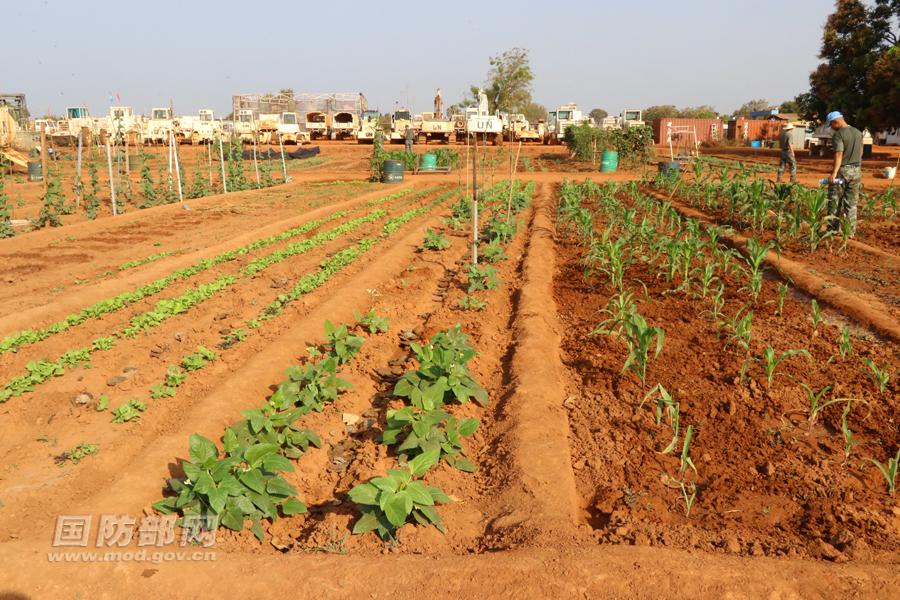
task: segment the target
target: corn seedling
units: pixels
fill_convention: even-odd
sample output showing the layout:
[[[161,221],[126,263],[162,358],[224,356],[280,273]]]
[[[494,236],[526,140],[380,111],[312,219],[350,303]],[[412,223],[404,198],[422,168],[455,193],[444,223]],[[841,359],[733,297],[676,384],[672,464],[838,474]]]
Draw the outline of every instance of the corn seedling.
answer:
[[[833,235],[832,231],[822,231],[823,227],[831,217],[827,213],[827,190],[822,188],[812,189],[800,188],[801,203],[803,208],[803,221],[808,227],[808,236],[807,241],[810,252],[814,252],[821,241]]]
[[[883,368],[879,369],[872,359],[865,357],[861,357],[861,360],[867,365],[867,369],[858,369],[874,381],[879,391],[883,393],[888,386],[891,375],[898,371],[890,371],[890,361]]]
[[[790,287],[784,283],[780,283],[777,288],[778,302],[777,300],[778,308],[777,314],[783,315],[785,297]]]
[[[682,476],[689,465],[696,474],[697,470],[689,454],[690,444],[692,440],[693,432],[693,427],[691,424],[687,429],[684,440],[681,455],[680,472]]]
[[[872,458],[863,459],[863,464],[867,461],[872,462],[880,471],[886,480],[889,487],[891,497],[895,498],[896,478],[898,467],[898,463],[900,463],[900,450],[898,450],[897,455],[893,458],[888,460],[887,466],[877,460]]]
[[[842,419],[841,428],[845,443],[845,454],[844,452],[845,461],[849,460],[853,444],[854,446],[859,444],[852,441],[852,432],[847,422],[847,418],[851,405],[852,404],[848,401],[845,409],[842,415]]]
[[[693,503],[696,499],[696,486],[693,482],[686,486],[683,482],[677,481],[673,479],[668,479],[665,486],[675,489],[671,484],[673,483],[677,485],[681,491],[686,508],[684,517],[689,518]],[[690,488],[690,496],[688,493],[688,488]]]
[[[828,363],[829,363],[839,355],[844,362],[848,357],[853,356],[854,351],[850,336],[850,328],[845,326],[841,333],[835,340],[838,345],[838,353],[836,353],[829,358]]]
[[[673,438],[670,444],[662,451],[658,454],[667,454],[676,448],[680,430],[680,403],[676,402],[661,384],[657,384],[644,398],[640,406],[642,407],[647,400],[658,391],[656,414],[656,423],[660,426],[664,414],[668,417],[669,423],[673,430]]]
[[[813,325],[813,335],[816,335],[818,326],[824,320],[817,302],[814,298],[811,302],[812,315],[809,319]]]
[[[596,311],[595,314],[607,314],[609,317],[596,326],[588,335],[602,334],[612,332],[621,335],[622,329],[631,316],[635,311],[635,304],[633,300],[633,295],[629,290],[609,297],[606,308]]]
[[[757,238],[754,237],[747,240],[746,245],[748,268],[748,282],[746,286],[738,291],[747,290],[755,303],[762,288],[762,277],[764,269],[763,265],[770,250],[774,249],[780,258],[780,249],[775,241],[771,241],[764,245],[760,244]]]
[[[774,376],[779,375],[790,377],[783,373],[776,373],[775,370],[782,361],[789,357],[802,354],[812,359],[808,351],[804,349],[786,351],[780,355],[776,356],[774,349],[770,346],[764,349],[762,358],[751,358],[745,365],[745,369],[749,366],[749,362],[758,362],[763,368],[765,376],[767,380],[767,389],[770,389]]]
[[[751,310],[742,317],[740,316],[742,311],[749,305],[745,304],[737,312],[734,317],[730,319],[724,316],[722,321],[717,322],[719,329],[717,333],[717,340],[724,329],[728,329],[728,339],[724,347],[726,350],[732,342],[736,343],[744,349],[745,355],[749,355],[749,348],[752,332],[752,319],[755,312]]]
[[[643,388],[645,384],[646,374],[651,349],[655,340],[656,349],[654,354],[654,358],[658,357],[663,347],[664,341],[664,330],[660,327],[649,327],[641,315],[634,313],[624,324],[621,336],[625,341],[630,351],[623,366],[622,375],[629,369],[637,375]]]

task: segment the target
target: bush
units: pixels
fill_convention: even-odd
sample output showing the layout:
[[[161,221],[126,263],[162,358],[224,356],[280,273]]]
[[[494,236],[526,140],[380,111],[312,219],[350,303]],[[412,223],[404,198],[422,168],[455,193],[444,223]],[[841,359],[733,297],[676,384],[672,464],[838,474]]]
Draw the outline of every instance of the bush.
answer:
[[[649,126],[634,127],[626,129],[597,129],[585,123],[578,126],[568,126],[565,132],[564,141],[568,148],[578,160],[589,161],[593,159],[595,151],[599,153],[605,150],[616,151],[619,155],[619,162],[625,166],[638,166],[653,160],[653,151],[652,130]]]

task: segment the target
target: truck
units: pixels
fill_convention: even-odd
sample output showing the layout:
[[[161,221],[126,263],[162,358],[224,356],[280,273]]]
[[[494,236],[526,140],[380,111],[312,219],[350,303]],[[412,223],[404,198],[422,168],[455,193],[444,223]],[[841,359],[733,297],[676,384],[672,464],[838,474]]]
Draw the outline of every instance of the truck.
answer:
[[[421,114],[421,128],[418,133],[420,137],[424,137],[425,144],[434,139],[441,143],[449,143],[450,138],[454,131],[454,124],[451,120],[439,118],[434,112],[425,112]]]
[[[628,129],[634,127],[641,127],[645,125],[642,116],[642,111],[637,109],[627,109],[622,111],[620,124],[622,129]]]
[[[390,143],[404,143],[406,138],[406,129],[412,127],[412,121],[410,113],[408,110],[396,110],[391,116]]]
[[[328,137],[332,121],[331,116],[323,112],[313,111],[306,114],[306,129],[310,136],[311,141],[320,138],[324,139]]]
[[[215,120],[214,111],[209,109],[200,109],[198,116],[190,116],[180,117],[174,120],[176,142],[181,143],[190,143],[194,145],[206,143],[212,143],[218,139],[218,135],[221,131],[221,123]]]
[[[490,114],[488,108],[488,101],[484,90],[480,88],[478,94],[478,103],[476,107],[467,108],[465,113],[466,117],[466,135],[472,137],[477,141],[490,142],[494,145],[501,145],[503,138],[503,124],[501,120],[498,116]]]
[[[331,139],[357,139],[360,129],[359,118],[355,113],[348,111],[342,111],[334,114],[333,116],[330,134]]]
[[[555,111],[549,112],[543,139],[544,145],[558,145],[562,141],[567,127],[580,125],[585,120],[581,112],[577,108],[577,103],[570,103]]]
[[[0,158],[5,159],[25,172],[27,168],[28,159],[27,155],[14,148],[17,140],[19,129],[14,109],[3,104],[0,104]],[[2,170],[0,170],[0,175],[2,175]]]
[[[277,142],[278,128],[280,124],[280,114],[260,114],[257,123],[258,139],[258,143],[263,144],[268,144]]]
[[[542,133],[538,127],[532,127],[523,114],[513,114],[501,113],[500,116],[503,123],[503,135],[505,140],[509,142],[535,142],[540,143],[542,140]]]
[[[152,108],[150,120],[146,124],[146,128],[143,133],[143,142],[148,143],[165,144],[169,141],[171,134],[176,130],[171,108]]]
[[[105,121],[100,121],[100,144],[105,143],[108,137],[110,143],[123,145],[136,144],[142,134],[142,129],[137,118],[134,113],[132,107],[110,107],[108,115]]]
[[[466,117],[464,113],[456,113],[450,117],[450,121],[452,122],[454,137],[457,143],[460,143],[464,141],[466,136]]]
[[[818,156],[824,158],[831,158],[834,154],[832,146],[832,137],[834,132],[830,125],[826,123],[819,126],[808,139],[809,156],[812,157]],[[869,131],[866,129],[862,131],[863,147],[863,157],[867,156],[866,146],[868,146],[870,152],[874,141]]]
[[[360,121],[360,127],[356,142],[361,143],[374,142],[376,132],[378,128],[379,112],[376,110],[366,110],[362,112],[362,117]]]
[[[297,145],[310,142],[310,135],[306,130],[301,128],[301,121],[299,115],[295,112],[282,112],[277,132],[283,144],[291,143]]]
[[[256,141],[258,131],[257,124],[253,111],[248,109],[242,109],[238,111],[237,119],[233,122],[233,135],[239,137],[242,142],[253,143]]]
[[[92,118],[87,108],[83,107],[66,107],[66,118],[59,121],[56,130],[52,134],[52,138],[54,143],[62,145],[71,144],[77,144],[78,133],[82,133],[82,141],[83,145],[90,145],[95,137],[99,132],[96,121]]]

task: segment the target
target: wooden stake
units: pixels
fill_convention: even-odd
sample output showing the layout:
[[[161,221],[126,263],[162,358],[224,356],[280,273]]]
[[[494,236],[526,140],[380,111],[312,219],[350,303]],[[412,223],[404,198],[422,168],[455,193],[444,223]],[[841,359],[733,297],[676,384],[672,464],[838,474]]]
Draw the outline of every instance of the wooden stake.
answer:
[[[184,208],[184,202],[182,188],[182,183],[180,177],[180,171],[178,157],[177,152],[174,147],[174,132],[170,130],[170,143],[172,144],[176,175],[177,179],[178,187],[179,199]]]
[[[41,155],[42,175],[43,191],[46,196],[48,189],[47,166],[48,154],[46,146],[46,122],[41,122]]]
[[[82,133],[79,131],[78,138],[78,151],[77,155],[76,178],[76,198],[75,203],[77,209],[79,207],[81,194],[81,173],[82,151]]]
[[[478,209],[477,186],[476,175],[477,177],[477,135],[476,135],[472,157],[473,163],[472,176],[473,205],[472,203],[473,235],[472,241],[473,263],[477,265],[478,259],[478,249],[477,245],[478,233]]]
[[[117,207],[115,194],[114,181],[112,169],[111,152],[109,141],[109,136],[107,136],[106,141],[107,160],[108,164],[108,170],[110,182],[110,189],[112,202],[112,206],[113,216],[117,216]]]
[[[223,150],[222,140],[221,136],[221,132],[217,132],[218,139],[220,150],[220,159],[222,172],[223,194],[227,194],[227,186],[225,170],[225,158]]]

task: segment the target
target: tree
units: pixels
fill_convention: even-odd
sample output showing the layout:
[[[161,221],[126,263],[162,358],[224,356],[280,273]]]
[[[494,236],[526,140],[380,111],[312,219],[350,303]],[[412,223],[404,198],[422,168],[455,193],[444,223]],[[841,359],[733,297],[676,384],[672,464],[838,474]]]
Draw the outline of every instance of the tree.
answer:
[[[680,118],[695,119],[715,119],[719,118],[719,115],[715,108],[707,105],[685,108],[680,110],[678,116]]]
[[[597,108],[590,111],[589,116],[597,124],[601,123],[604,118],[608,117],[608,112],[602,109]]]
[[[897,32],[900,21],[900,0],[876,0],[871,7],[858,0],[837,0],[835,11],[826,22],[819,56],[823,61],[810,76],[810,91],[797,97],[803,117],[813,122],[822,122],[829,111],[839,110],[855,125],[861,128],[888,129],[900,125],[900,90],[897,85],[900,68],[900,42]]]
[[[777,107],[771,105],[765,100],[753,100],[746,103],[733,113],[733,118],[749,118],[751,112],[772,110]]]
[[[651,123],[657,119],[676,118],[680,115],[678,109],[673,105],[662,105],[660,106],[651,106],[643,111],[643,118],[646,123]]]
[[[524,113],[526,109],[532,102],[532,82],[534,77],[529,65],[528,50],[516,47],[499,55],[490,58],[490,66],[484,88],[487,96],[490,112],[501,111],[508,111],[512,113]]]
[[[789,100],[782,103],[779,108],[779,113],[784,113],[791,114],[800,112],[800,106],[798,102],[791,100]]]
[[[548,115],[548,111],[543,105],[533,102],[531,102],[525,109],[523,114],[528,122],[535,123],[542,119],[546,121]]]

